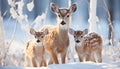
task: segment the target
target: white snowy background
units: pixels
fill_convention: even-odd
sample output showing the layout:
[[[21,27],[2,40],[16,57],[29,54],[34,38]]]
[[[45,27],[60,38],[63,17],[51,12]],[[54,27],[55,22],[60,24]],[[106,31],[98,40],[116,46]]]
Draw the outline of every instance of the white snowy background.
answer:
[[[72,16],[72,18],[70,27],[74,28],[76,30],[82,30],[89,27],[88,21],[89,17],[86,18],[84,17],[89,16],[89,4],[90,6],[89,0],[65,0],[67,1],[61,0],[62,1],[49,0],[43,1],[45,0],[39,0],[41,1],[37,3],[39,4],[39,3],[43,5],[44,6],[39,5],[36,6],[37,0],[0,0],[0,12],[1,10],[0,17],[0,41],[1,41],[0,45],[0,59],[1,63],[0,69],[39,69],[39,67],[36,68],[26,67],[24,67],[24,53],[25,43],[29,40],[33,39],[34,37],[29,34],[29,30],[31,26],[32,27],[38,31],[43,25],[47,25],[49,24],[56,25],[56,15],[51,12],[49,4],[52,2],[54,2],[61,7],[68,5],[75,2],[77,3],[77,10]],[[95,24],[91,24],[93,29],[100,35],[102,36],[103,40],[103,46],[102,53],[103,63],[84,62],[80,62],[79,63],[78,58],[74,49],[74,40],[72,35],[70,35],[70,43],[71,57],[70,55],[71,60],[65,60],[68,62],[65,64],[60,64],[56,65],[56,64],[49,65],[46,67],[40,67],[42,69],[86,69],[120,69],[120,30],[119,32],[120,28],[120,2],[119,0],[115,0],[115,6],[114,11],[117,11],[117,13],[113,13],[115,18],[112,18],[115,20],[111,21],[114,23],[114,47],[109,45],[110,40],[109,40],[108,36],[109,32],[109,28],[106,13],[107,15],[107,13],[103,7],[102,2],[99,0],[98,1],[96,0],[97,1],[97,5],[96,7],[97,9],[96,14],[97,12],[95,19],[97,18],[97,20],[95,20],[96,26]],[[105,0],[105,2],[107,3],[108,9],[110,5],[111,4],[108,4],[110,0]],[[4,8],[4,13],[1,9],[5,7],[6,4],[8,4],[8,6],[6,10]],[[45,10],[43,11],[37,10],[41,8]],[[63,4],[59,4],[60,1]],[[91,14],[95,14],[93,11]],[[99,16],[103,14],[104,16]],[[72,61],[75,59],[77,61]],[[1,58],[5,58],[3,59],[1,59]],[[43,4],[45,4],[45,7],[44,5]],[[37,14],[40,13],[42,14]]]

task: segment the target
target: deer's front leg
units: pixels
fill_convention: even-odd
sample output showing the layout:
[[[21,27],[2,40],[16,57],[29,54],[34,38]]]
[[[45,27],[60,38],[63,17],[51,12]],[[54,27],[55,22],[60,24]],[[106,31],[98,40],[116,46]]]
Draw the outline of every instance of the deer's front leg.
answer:
[[[48,65],[53,64],[53,62],[52,58],[50,58],[48,64],[50,64]]]
[[[40,64],[40,66],[45,66],[46,67],[47,66],[46,62],[47,61],[43,59]]]
[[[98,62],[101,63],[102,63],[102,51],[101,49],[98,53]]]
[[[65,51],[61,53],[61,56],[62,64],[65,64],[66,55],[67,51]]]
[[[32,65],[33,67],[37,67],[37,65],[35,59],[36,58],[32,58]]]
[[[25,67],[30,67],[30,63],[28,62],[31,60],[27,57],[29,56],[25,56]]]

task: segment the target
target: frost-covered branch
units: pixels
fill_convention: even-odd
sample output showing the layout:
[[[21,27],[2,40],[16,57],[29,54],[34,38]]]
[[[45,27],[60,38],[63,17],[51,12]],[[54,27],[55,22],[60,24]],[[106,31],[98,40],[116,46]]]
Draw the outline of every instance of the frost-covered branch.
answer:
[[[15,23],[15,24],[11,38],[10,43],[8,43],[8,46],[6,50],[4,55],[4,59],[6,59],[6,57],[9,51],[9,49],[14,39],[16,31],[17,25],[17,23]],[[3,65],[4,67],[6,65],[4,60]]]
[[[27,6],[28,11],[32,11],[34,7],[34,0],[31,1],[33,2],[28,3]]]
[[[114,46],[114,36],[113,38],[114,34],[114,31],[111,19],[111,16],[108,8],[105,2],[105,0],[102,0],[104,7],[104,8],[107,13],[107,15],[108,19],[107,17],[109,24],[109,30],[110,36],[109,41],[110,39],[110,45],[113,46]]]
[[[6,64],[6,61],[10,47],[14,39],[16,31],[17,25],[17,23],[20,23],[20,25],[24,25],[22,23],[22,21],[24,18],[27,23],[27,17],[25,14],[24,16],[22,11],[23,7],[23,4],[24,6],[23,0],[22,0],[19,2],[15,2],[15,0],[8,0],[8,4],[10,5],[10,14],[11,14],[9,19],[8,20],[8,21],[12,18],[16,20],[13,30],[13,32],[11,36],[11,39],[9,43],[6,43],[8,44],[6,49],[5,47],[5,49],[3,52],[4,52],[3,58],[1,59],[3,59],[2,63],[4,63],[1,65],[6,66],[7,62]],[[17,4],[18,7],[17,8],[15,7]],[[0,26],[1,26],[1,25],[0,24]]]

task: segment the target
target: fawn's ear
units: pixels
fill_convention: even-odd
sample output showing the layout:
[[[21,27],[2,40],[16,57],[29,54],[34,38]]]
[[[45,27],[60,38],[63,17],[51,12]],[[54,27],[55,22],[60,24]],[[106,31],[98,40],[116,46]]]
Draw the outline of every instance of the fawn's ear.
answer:
[[[83,34],[85,35],[88,34],[88,29],[84,29],[86,30],[83,30]]]
[[[30,28],[30,34],[35,35],[36,31],[32,28]]]
[[[69,33],[72,35],[74,35],[75,31],[71,28],[69,28]]]
[[[46,28],[43,32],[44,35],[47,35],[49,32],[48,28],[47,30]]]
[[[57,13],[59,10],[57,6],[55,5],[57,4],[51,3],[50,6],[51,6],[51,10],[55,13]]]
[[[75,3],[71,5],[73,6],[70,7],[70,12],[72,13],[76,11],[77,7],[77,5]]]

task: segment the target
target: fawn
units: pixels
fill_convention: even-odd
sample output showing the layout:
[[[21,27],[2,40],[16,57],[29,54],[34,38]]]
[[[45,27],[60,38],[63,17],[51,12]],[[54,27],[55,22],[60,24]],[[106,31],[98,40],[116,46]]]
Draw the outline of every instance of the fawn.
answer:
[[[75,31],[72,29],[70,29],[70,33],[74,35],[75,43],[75,48],[79,58],[79,61],[82,62],[85,60],[86,61],[90,61],[97,62],[101,63],[102,61],[102,40],[101,36],[100,36],[96,33],[93,32],[88,34],[87,35],[88,31],[87,29],[86,29],[82,31]]]
[[[51,3],[51,9],[57,16],[57,22],[58,26],[53,26],[55,27],[51,26],[44,27],[40,30],[43,30],[47,28],[50,31],[49,34],[44,37],[43,42],[45,49],[50,55],[50,59],[49,64],[52,64],[54,62],[55,64],[59,64],[57,55],[60,54],[61,56],[61,62],[64,64],[65,63],[66,55],[69,44],[69,38],[68,33],[70,21],[70,15],[74,12],[75,12],[77,8],[76,4],[71,4],[73,5],[69,8],[57,8],[59,7],[55,5],[57,4]]]
[[[26,66],[30,66],[31,61],[32,62],[32,66],[35,67],[37,67],[37,63],[39,63],[39,66],[46,66],[45,53],[44,47],[42,43],[42,41],[44,37],[44,36],[48,34],[48,29],[46,29],[46,30],[42,32],[43,31],[39,32],[36,32],[32,27],[30,30],[30,34],[34,35],[35,39],[28,42],[27,43],[25,50],[25,64]]]

